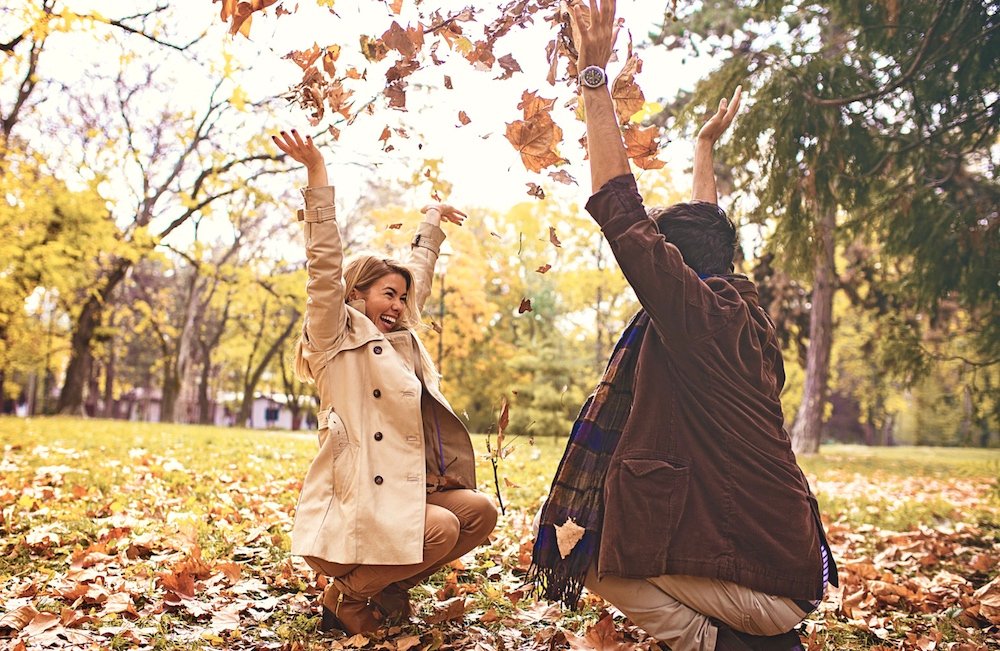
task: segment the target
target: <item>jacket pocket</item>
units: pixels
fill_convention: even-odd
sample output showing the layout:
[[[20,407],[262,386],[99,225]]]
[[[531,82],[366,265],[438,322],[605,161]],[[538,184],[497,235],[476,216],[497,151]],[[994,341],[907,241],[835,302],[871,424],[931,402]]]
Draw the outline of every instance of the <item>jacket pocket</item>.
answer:
[[[618,528],[618,545],[624,566],[645,567],[651,560],[658,563],[665,559],[671,540],[683,513],[689,485],[690,470],[685,462],[670,458],[637,457],[622,459],[612,482],[608,496],[608,523]]]
[[[356,454],[350,443],[350,439],[343,422],[335,412],[330,411],[328,416],[326,429],[320,431],[321,445],[328,446],[329,452],[331,479],[335,496],[344,499],[348,486],[354,474],[353,469],[356,464],[352,462]]]

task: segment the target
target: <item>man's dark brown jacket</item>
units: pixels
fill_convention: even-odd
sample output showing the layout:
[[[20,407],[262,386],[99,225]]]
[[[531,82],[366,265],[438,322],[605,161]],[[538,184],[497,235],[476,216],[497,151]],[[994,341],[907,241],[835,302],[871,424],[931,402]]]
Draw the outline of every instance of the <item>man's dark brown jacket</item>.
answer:
[[[694,575],[730,581],[769,594],[804,600],[816,599],[822,593],[821,525],[815,500],[793,454],[785,429],[779,396],[784,382],[783,362],[772,322],[759,306],[756,286],[744,277],[734,275],[702,279],[684,262],[678,248],[667,242],[647,216],[631,174],[613,179],[591,198],[586,208],[600,225],[626,277],[651,321],[639,348],[632,409],[608,471],[605,486],[605,509],[598,567],[599,574],[639,578],[668,574]]]

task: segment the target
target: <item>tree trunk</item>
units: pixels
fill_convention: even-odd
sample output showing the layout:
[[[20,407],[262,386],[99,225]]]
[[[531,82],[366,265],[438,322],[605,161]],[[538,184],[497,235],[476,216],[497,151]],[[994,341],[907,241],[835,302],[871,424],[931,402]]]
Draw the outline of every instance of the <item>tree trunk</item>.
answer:
[[[114,338],[109,342],[108,351],[108,358],[105,365],[104,406],[102,416],[106,418],[113,418],[117,415],[115,410],[114,397],[115,363],[116,359],[115,355]]]
[[[160,422],[167,423],[171,423],[175,422],[175,415],[180,389],[180,381],[175,363],[170,357],[168,352],[164,349],[164,355],[167,359],[164,368],[162,388],[162,394],[160,414]]]
[[[797,454],[815,454],[819,451],[821,429],[827,396],[830,360],[832,344],[832,313],[836,274],[834,257],[835,245],[834,233],[836,218],[836,206],[825,206],[817,230],[818,245],[814,261],[814,286],[811,298],[809,345],[803,398],[790,432],[793,450]]]
[[[131,261],[122,259],[118,261],[116,266],[109,275],[105,285],[98,296],[89,296],[76,322],[71,339],[71,351],[65,379],[57,403],[56,411],[61,414],[72,415],[83,415],[83,397],[84,387],[89,377],[92,364],[92,354],[91,345],[96,328],[100,323],[105,303],[112,292],[124,278],[128,270],[132,265]]]
[[[271,345],[260,362],[246,377],[243,389],[243,398],[237,419],[238,426],[244,427],[251,414],[254,398],[254,392],[263,373],[274,356],[281,348],[284,343],[292,333],[299,320],[300,313],[294,310],[293,315],[284,331]]]
[[[199,419],[199,423],[203,425],[209,425],[214,424],[214,418],[211,401],[209,397],[209,386],[211,371],[211,356],[210,351],[207,345],[202,345],[202,365],[198,390]]]

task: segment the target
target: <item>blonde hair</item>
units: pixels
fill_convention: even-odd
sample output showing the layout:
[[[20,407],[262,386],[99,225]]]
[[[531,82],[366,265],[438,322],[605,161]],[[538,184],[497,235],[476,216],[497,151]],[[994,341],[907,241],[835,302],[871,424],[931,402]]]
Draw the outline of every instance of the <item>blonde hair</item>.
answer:
[[[404,278],[408,295],[413,291],[413,272],[404,264],[394,259],[374,254],[358,254],[349,261],[343,272],[344,292],[345,303],[350,302],[350,297],[354,291],[366,292],[380,279],[387,275],[398,274]],[[300,381],[314,382],[315,378],[305,358],[303,350],[305,333],[305,323],[296,344],[295,349],[295,373]],[[404,310],[397,322],[399,328],[411,330],[424,327],[416,301],[409,297],[404,306]],[[425,372],[433,376],[437,373],[436,368],[424,346],[418,345],[419,351]]]

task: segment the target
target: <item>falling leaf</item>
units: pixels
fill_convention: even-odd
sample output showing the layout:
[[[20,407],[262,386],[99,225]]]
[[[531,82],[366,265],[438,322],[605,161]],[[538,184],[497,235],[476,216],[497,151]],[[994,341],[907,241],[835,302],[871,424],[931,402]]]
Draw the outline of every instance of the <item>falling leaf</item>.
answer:
[[[508,478],[504,477],[504,483],[507,488],[519,488],[521,487],[517,484],[509,480]]]
[[[451,77],[445,74],[444,79],[444,87],[447,89],[453,89],[453,85]]]
[[[549,171],[548,176],[557,182],[568,185],[573,184],[578,184],[576,180],[565,170],[558,170],[556,171]]]
[[[522,298],[518,309],[518,313],[521,314],[532,311],[531,301],[527,298]]]
[[[611,92],[619,124],[627,124],[632,116],[644,107],[645,99],[642,91],[635,81],[635,75],[641,72],[642,62],[637,55],[631,55],[612,85]]]
[[[463,126],[469,124],[471,120],[463,109],[458,114],[459,121]]]
[[[310,49],[300,51],[296,50],[290,52],[283,58],[290,59],[295,63],[303,70],[311,67],[315,62],[324,52],[314,43]]]
[[[550,226],[549,229],[549,239],[550,243],[557,247],[561,247],[561,243],[558,237],[557,237],[555,228]]]
[[[642,127],[629,123],[624,130],[624,141],[628,157],[639,167],[646,170],[663,168],[664,162],[656,158],[659,148],[658,142],[659,134],[659,128],[655,126]]]
[[[528,185],[527,195],[535,197],[539,199],[544,199],[545,195],[544,191],[538,184],[531,182],[526,183],[527,187]]]
[[[375,39],[366,35],[360,35],[360,45],[363,56],[370,62],[378,62],[385,58],[388,52],[387,46],[379,39]]]
[[[389,100],[389,107],[394,108],[405,109],[406,100],[405,93],[406,82],[401,80],[390,83],[384,90],[383,93]]]
[[[510,53],[499,58],[497,62],[504,71],[503,74],[495,79],[502,80],[509,79],[514,73],[522,71],[521,67]]]
[[[564,524],[560,525],[554,525],[556,533],[557,543],[561,557],[566,558],[583,536],[586,530],[578,525],[572,518],[568,518]]]
[[[401,228],[402,224],[403,223],[393,223],[389,225],[388,225],[387,229],[392,230],[397,230]]]
[[[547,272],[551,269],[551,265],[549,264],[544,264],[536,269],[537,274],[538,273],[543,274]]]
[[[400,15],[402,7],[403,3],[403,0],[392,0],[391,5],[390,3],[390,8],[394,15]]]

